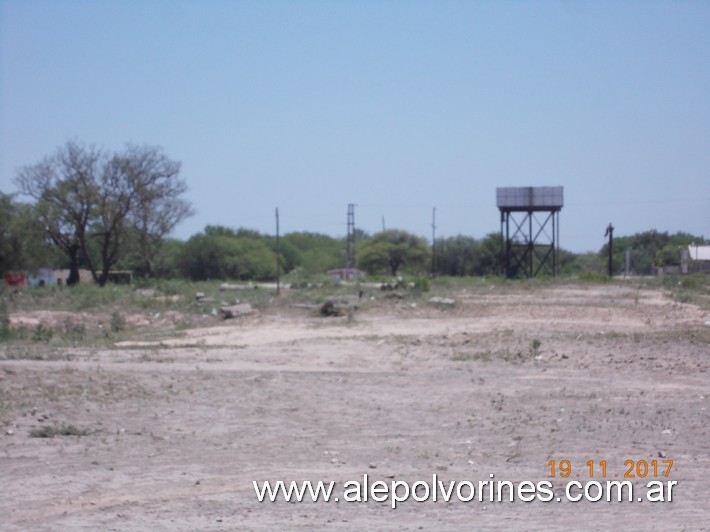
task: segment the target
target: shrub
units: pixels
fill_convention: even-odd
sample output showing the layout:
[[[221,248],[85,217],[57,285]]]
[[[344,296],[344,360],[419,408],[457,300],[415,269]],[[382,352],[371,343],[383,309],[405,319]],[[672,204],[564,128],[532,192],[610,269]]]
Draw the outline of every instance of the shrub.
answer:
[[[85,338],[86,330],[84,323],[76,323],[69,318],[65,320],[64,327],[64,334],[65,338],[73,342],[81,341]]]
[[[67,425],[63,424],[60,426],[45,426],[30,430],[30,437],[39,438],[52,438],[56,436],[84,436],[89,434],[88,429],[80,429],[72,425]]]
[[[53,331],[43,326],[40,322],[36,327],[33,333],[32,340],[34,342],[43,342],[48,343],[51,339],[53,335]]]
[[[429,291],[430,287],[428,279],[424,277],[420,277],[415,279],[412,283],[414,289],[418,291],[425,292]]]
[[[125,330],[126,323],[124,315],[118,311],[113,311],[111,318],[111,331],[115,333],[121,332]]]
[[[6,339],[10,337],[11,332],[10,328],[9,313],[7,309],[7,305],[4,300],[0,300],[0,340]]]
[[[583,282],[602,283],[610,281],[610,276],[590,271],[586,271],[581,273],[580,272],[578,279]]]

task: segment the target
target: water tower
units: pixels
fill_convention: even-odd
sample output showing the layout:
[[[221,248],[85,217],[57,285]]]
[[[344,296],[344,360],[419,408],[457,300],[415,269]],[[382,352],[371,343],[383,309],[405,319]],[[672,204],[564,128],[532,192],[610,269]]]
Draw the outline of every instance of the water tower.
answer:
[[[563,205],[563,186],[547,187],[500,187],[496,189],[497,205],[501,214],[501,240],[505,274],[508,278],[521,277],[532,278],[542,272],[555,277],[559,269],[559,213]]]

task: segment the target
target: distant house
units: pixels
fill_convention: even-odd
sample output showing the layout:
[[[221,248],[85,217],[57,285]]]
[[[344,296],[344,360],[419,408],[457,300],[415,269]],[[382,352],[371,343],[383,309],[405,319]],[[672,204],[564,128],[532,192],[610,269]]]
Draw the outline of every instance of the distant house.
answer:
[[[699,261],[710,262],[710,245],[698,245],[692,244],[688,246],[689,258],[692,260]]]
[[[710,245],[698,245],[692,244],[688,246],[687,259],[685,258],[686,252],[683,253],[683,257],[681,261],[681,266],[684,273],[695,273],[699,272],[710,273]]]
[[[132,284],[132,270],[113,270],[108,273],[107,280],[108,282],[116,284]],[[66,285],[70,272],[67,268],[63,270],[56,270],[53,272],[57,285]],[[94,283],[94,280],[90,270],[80,269],[79,272],[79,284],[89,284]]]
[[[63,269],[61,270],[54,270],[54,275],[55,281],[57,285],[62,286],[67,284],[67,280],[70,274],[70,269]],[[93,277],[90,270],[80,269],[79,272],[79,280],[80,284],[85,283],[83,284],[94,283]]]
[[[53,269],[47,268],[42,268],[30,273],[27,277],[27,285],[30,287],[35,287],[52,286],[56,285],[54,273]]]
[[[132,284],[132,270],[113,270],[108,273],[107,280],[108,282],[116,284]]]
[[[15,272],[6,273],[2,278],[6,285],[14,287],[33,287],[52,286],[56,283],[53,270],[48,268],[43,268],[27,273],[13,273]]]
[[[47,268],[41,268],[29,273],[16,273],[14,272],[6,273],[0,280],[9,286],[19,287],[66,286],[70,273],[70,269],[54,270]],[[109,283],[120,284],[132,284],[132,274],[134,273],[130,270],[113,270],[108,273],[107,280]],[[79,269],[79,284],[93,284],[94,280],[91,271],[86,269]]]

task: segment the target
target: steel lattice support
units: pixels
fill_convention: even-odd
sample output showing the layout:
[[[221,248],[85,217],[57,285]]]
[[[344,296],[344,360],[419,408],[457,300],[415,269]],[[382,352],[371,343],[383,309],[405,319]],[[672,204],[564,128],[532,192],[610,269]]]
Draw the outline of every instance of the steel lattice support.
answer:
[[[552,276],[559,274],[559,213],[562,208],[564,191],[562,186],[546,186],[542,187],[501,187],[496,189],[496,201],[501,214],[501,253],[506,276],[510,278],[523,276],[529,278],[536,276],[542,272]]]
[[[510,278],[522,276],[531,278],[543,273],[555,277],[559,272],[559,209],[553,209],[545,210],[541,209],[525,211],[501,208],[501,241],[505,272],[506,276]]]

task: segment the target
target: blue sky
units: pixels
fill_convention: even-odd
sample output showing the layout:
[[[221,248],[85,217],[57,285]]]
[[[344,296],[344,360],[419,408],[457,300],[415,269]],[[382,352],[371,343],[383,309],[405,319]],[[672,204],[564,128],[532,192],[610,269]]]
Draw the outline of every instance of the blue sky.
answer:
[[[179,226],[174,235],[185,239],[212,223],[274,233],[274,209],[279,206],[282,232],[306,230],[340,236],[346,233],[347,204],[355,203],[355,225],[371,233],[381,229],[383,215],[387,228],[402,228],[430,238],[432,208],[437,207],[437,236],[469,235],[477,238],[500,229],[494,193],[497,186],[565,186],[565,205],[560,216],[561,246],[572,251],[599,250],[607,223],[613,222],[618,236],[651,229],[689,232],[710,238],[710,2],[604,1],[229,1],[22,1],[0,0],[0,191],[15,192],[13,179],[19,167],[38,162],[71,138],[117,151],[128,142],[161,146],[169,157],[180,161],[197,215]]]

